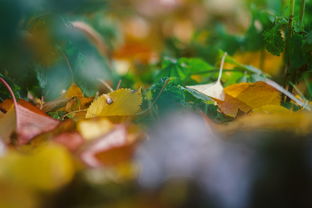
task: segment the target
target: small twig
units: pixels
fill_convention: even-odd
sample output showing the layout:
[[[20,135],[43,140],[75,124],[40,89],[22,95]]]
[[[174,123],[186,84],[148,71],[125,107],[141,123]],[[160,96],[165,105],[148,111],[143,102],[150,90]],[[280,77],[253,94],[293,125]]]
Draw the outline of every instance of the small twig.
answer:
[[[264,82],[271,86],[285,95],[290,99],[292,100],[299,105],[307,110],[312,111],[311,106],[307,105],[300,100],[298,99],[291,93],[275,82],[271,80],[267,79]]]
[[[43,105],[41,109],[42,110],[45,112],[50,112],[58,109],[65,106],[68,102],[76,98],[74,97],[70,98],[62,98],[52,101],[45,103]]]
[[[68,69],[71,75],[71,80],[73,84],[74,81],[74,75],[72,67],[70,62],[66,54],[61,50],[60,51],[63,56],[66,63],[68,67]]]
[[[288,27],[286,35],[286,42],[285,49],[284,64],[285,62],[284,74],[283,87],[285,87],[291,94],[293,89],[291,85],[289,85],[289,82],[291,78],[295,76],[295,72],[295,71],[291,69],[291,65],[290,48],[290,41],[293,35],[293,22],[295,10],[295,0],[289,0],[289,6],[290,6],[289,10],[289,14]],[[287,97],[283,95],[282,101],[288,102],[289,101],[289,97]],[[294,72],[290,72],[293,71],[294,71]]]
[[[225,61],[226,55],[227,57],[227,52],[225,52],[222,58],[219,71],[219,75],[217,81],[217,83],[221,83],[222,74]]]
[[[210,70],[197,72],[189,73],[192,75],[206,74],[211,73],[216,73],[220,72],[220,69],[212,69],[214,70]],[[223,72],[233,72],[233,73],[237,72],[242,73],[246,72],[246,71],[235,69],[223,69]]]
[[[298,88],[294,83],[290,82],[290,85],[292,85],[293,89],[297,92],[301,99],[305,101],[307,100],[304,95]]]
[[[304,28],[304,21],[303,23],[304,19],[304,15],[305,11],[306,0],[301,0],[300,9],[299,24],[301,29],[303,30]]]
[[[265,49],[261,50],[259,59],[260,59],[259,65],[259,69],[264,70],[265,64],[265,59],[266,53],[265,55],[265,50],[263,50]]]
[[[113,92],[114,91],[110,85],[105,81],[104,80],[98,79],[110,92]]]
[[[96,47],[102,56],[106,56],[107,54],[107,48],[105,43],[103,39],[99,33],[96,30],[86,23],[81,21],[74,21],[73,23],[72,21],[72,26],[77,29],[82,31],[82,32],[86,34],[86,35]]]
[[[116,89],[117,90],[120,88],[122,81],[123,80],[119,80],[117,84]]]
[[[81,110],[77,110],[70,112],[67,113],[62,116],[61,119],[64,120],[66,116],[71,115],[69,114],[76,113],[83,112],[87,111],[87,109],[83,109]]]
[[[20,128],[19,127],[18,123],[19,121],[18,105],[16,98],[12,89],[8,83],[7,84],[6,80],[0,77],[0,82],[6,87],[10,94],[13,100],[15,110],[16,122],[17,124],[16,129]]]

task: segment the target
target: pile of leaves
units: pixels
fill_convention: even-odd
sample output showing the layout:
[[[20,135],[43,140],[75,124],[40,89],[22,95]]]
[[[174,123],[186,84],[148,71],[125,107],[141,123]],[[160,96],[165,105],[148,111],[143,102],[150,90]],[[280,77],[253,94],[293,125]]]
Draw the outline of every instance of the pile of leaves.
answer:
[[[63,207],[207,207],[211,208],[276,207],[310,207],[312,203],[310,198],[312,183],[311,143],[310,139],[312,123],[311,103],[312,93],[312,40],[312,17],[309,12],[312,8],[311,2],[290,0],[277,3],[264,0],[251,3],[247,0],[226,12],[212,9],[217,0],[206,4],[201,1],[145,1],[121,1],[129,6],[127,15],[116,1],[79,0],[57,1],[48,0],[30,1],[13,0],[0,2],[3,27],[0,37],[0,192],[0,207],[8,208]],[[249,13],[250,19],[247,24],[233,19],[244,12]],[[201,14],[210,9],[213,21]],[[191,23],[180,11],[190,14]],[[234,24],[227,24],[226,18],[232,20]]]

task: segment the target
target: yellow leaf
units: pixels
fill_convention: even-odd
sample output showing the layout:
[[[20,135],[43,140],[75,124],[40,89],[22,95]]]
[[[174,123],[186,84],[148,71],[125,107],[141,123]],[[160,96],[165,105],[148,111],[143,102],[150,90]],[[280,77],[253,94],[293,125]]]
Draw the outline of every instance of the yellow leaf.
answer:
[[[74,172],[74,168],[71,157],[64,147],[58,145],[52,144],[48,144],[39,147],[33,152],[29,154],[23,154],[15,151],[11,151],[7,153],[4,157],[0,158],[0,182],[3,181],[13,184],[16,184],[22,187],[26,187],[35,190],[48,191],[52,191],[68,183],[72,179]]]
[[[76,84],[72,84],[67,90],[65,94],[64,95],[65,98],[79,97],[83,97],[83,94],[81,90]]]
[[[15,130],[16,130],[16,118],[14,106],[11,106],[10,110],[0,118],[0,139],[2,139],[5,143],[9,143],[10,141],[10,137]]]
[[[92,98],[88,98],[84,96],[82,91],[76,84],[72,84],[63,96],[65,98],[71,99],[72,98],[76,98],[71,100],[66,104],[65,109],[65,111],[69,112],[86,108],[88,103],[89,104],[92,100]]]
[[[281,99],[281,95],[276,89],[269,85],[264,82],[258,82],[254,83],[243,83],[232,85],[224,89],[225,93],[225,97],[224,101],[217,101],[219,107],[222,112],[227,115],[232,117],[236,117],[239,110],[244,111],[242,112],[247,112],[253,109],[259,108],[266,105],[280,105]]]
[[[107,133],[113,129],[114,125],[107,119],[103,118],[98,118],[100,119],[89,120],[85,120],[81,121],[78,123],[77,128],[79,132],[83,137],[84,138],[88,140],[95,139]]]
[[[280,113],[291,113],[293,112],[288,109],[282,106],[278,105],[265,105],[260,107],[252,110],[254,111],[252,112],[257,113],[263,113],[267,114]]]
[[[259,81],[261,82],[251,83],[243,83],[232,85],[226,88],[225,89],[225,93],[233,97],[251,107],[252,109],[260,107],[266,105],[280,105],[281,99],[281,94],[274,88],[264,82]]]
[[[92,103],[88,109],[86,116],[86,118],[90,118],[100,116],[132,116],[136,114],[140,109],[140,106],[142,102],[142,99],[141,92],[139,91],[134,92],[130,89],[119,89],[110,93],[99,97]]]
[[[261,112],[259,113],[254,113],[243,116],[225,126],[224,125],[220,126],[219,130],[225,132],[232,133],[236,131],[249,131],[262,130],[279,131],[283,131],[296,133],[302,135],[308,134],[311,132],[312,124],[312,117],[311,113],[301,112],[294,112],[290,113],[286,112],[265,113]]]

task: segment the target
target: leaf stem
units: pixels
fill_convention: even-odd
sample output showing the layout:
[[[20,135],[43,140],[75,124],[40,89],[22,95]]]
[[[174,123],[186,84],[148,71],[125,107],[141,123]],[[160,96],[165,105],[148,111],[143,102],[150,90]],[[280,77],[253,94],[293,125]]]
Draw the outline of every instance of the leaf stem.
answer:
[[[220,70],[219,75],[217,81],[217,83],[221,83],[222,74],[225,61],[226,55],[227,57],[227,52],[225,52],[222,58],[220,66]]]
[[[290,41],[293,35],[293,23],[295,7],[295,0],[290,0],[289,3],[290,7],[289,14],[289,19],[287,32],[286,37],[285,57],[285,66],[284,79],[283,84],[285,88],[288,88],[288,91],[291,93],[293,89],[291,85],[289,85],[289,80],[290,82],[291,77],[293,77],[295,72],[291,68],[290,70],[291,65],[290,54]],[[287,101],[286,102],[290,99],[284,96],[283,100]]]
[[[16,98],[12,89],[8,83],[7,84],[6,80],[0,77],[0,82],[6,87],[10,94],[13,100],[15,111],[16,122],[17,126],[16,124],[16,129],[20,128],[19,127],[18,123],[19,121],[18,105]]]
[[[209,70],[196,72],[190,73],[190,75],[194,75],[205,74],[212,73],[216,73],[220,72],[220,69],[212,69],[214,70]],[[233,73],[237,72],[244,73],[244,71],[239,69],[223,69],[223,72],[235,72]]]
[[[304,21],[303,23],[304,18],[305,8],[306,2],[305,0],[301,0],[300,9],[299,24],[301,29],[303,30],[304,28]]]

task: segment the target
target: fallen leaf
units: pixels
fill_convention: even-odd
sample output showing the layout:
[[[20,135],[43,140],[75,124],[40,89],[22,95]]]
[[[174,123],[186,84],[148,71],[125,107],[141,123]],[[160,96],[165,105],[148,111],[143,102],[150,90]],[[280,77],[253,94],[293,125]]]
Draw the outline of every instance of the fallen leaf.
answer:
[[[220,82],[216,82],[216,83],[202,85],[188,86],[186,87],[192,89],[193,89],[212,98],[219,100],[224,100],[224,92],[222,84]]]
[[[229,95],[225,94],[225,97],[224,101],[217,101],[218,106],[222,113],[223,113],[228,116],[233,117],[233,118],[236,117],[239,111],[239,110],[245,113],[249,112],[251,109],[249,106],[238,100]]]
[[[46,132],[43,133],[37,136],[36,136],[29,141],[27,145],[27,148],[32,149],[30,150],[35,149],[52,141],[61,144],[69,149],[69,150],[74,151],[80,147],[84,142],[85,141],[82,137],[76,130],[76,124],[73,120],[69,119],[60,123],[57,127],[50,131]]]
[[[31,103],[22,102],[23,104],[17,103],[13,92],[10,87],[4,79],[0,78],[0,81],[6,86],[10,93],[13,99],[14,104],[14,108],[12,107],[0,120],[0,137],[7,143],[12,142],[11,137],[14,132],[16,133],[17,144],[25,144],[35,136],[39,135],[41,133],[49,131],[56,127],[59,123],[58,121],[51,118],[46,115],[46,114],[30,104]]]
[[[113,148],[120,147],[128,143],[127,140],[127,134],[125,126],[121,125],[120,125],[110,132],[98,139],[93,141],[85,147],[81,154],[81,158],[88,166],[93,167],[98,167],[102,166],[102,164],[99,159],[95,157],[96,154],[107,151]]]
[[[49,117],[48,116],[45,112],[44,112],[30,103],[22,99],[21,98],[18,102],[18,104],[30,110],[35,113]],[[14,103],[13,99],[7,99],[5,100],[0,104],[0,108],[4,111],[6,112],[10,110],[10,109],[14,104]]]
[[[117,125],[114,129],[107,133],[92,141],[85,145],[81,152],[80,157],[84,163],[91,167],[99,167],[103,166],[118,167],[123,164],[127,163],[131,159],[135,149],[135,147],[142,134],[139,128],[135,125],[131,125],[127,126],[123,125]]]
[[[11,99],[5,99],[4,101],[0,103],[0,110],[4,112],[8,112],[11,107],[13,104],[13,100]]]
[[[222,58],[220,67],[218,79],[215,83],[205,84],[203,85],[187,86],[187,88],[193,89],[205,95],[215,99],[218,100],[223,101],[225,98],[224,89],[221,83],[221,80],[223,68],[226,56],[227,56],[227,53],[225,53]]]
[[[70,99],[67,103],[65,107],[65,111],[69,112],[83,109],[87,108],[87,105],[92,102],[92,98],[89,98],[85,97],[82,91],[76,84],[72,84],[63,96],[65,98]]]
[[[6,156],[0,158],[0,181],[4,181],[13,184],[17,184],[22,187],[26,187],[31,189],[45,191],[52,191],[70,182],[73,176],[74,172],[74,168],[71,157],[65,148],[59,145],[53,144],[48,144],[39,147],[34,151],[28,154],[22,153],[12,150],[5,155]]]
[[[53,138],[53,141],[65,147],[69,150],[71,151],[75,151],[83,144],[85,140],[82,137],[78,132],[65,132]]]
[[[233,97],[249,106],[254,109],[262,106],[271,104],[272,105],[280,105],[281,99],[281,94],[275,89],[271,86],[265,83],[260,81],[261,82],[249,83],[243,83],[232,85],[226,88],[225,89],[225,93]],[[246,87],[247,84],[247,89]]]
[[[112,130],[114,126],[108,119],[104,118],[96,118],[98,119],[84,120],[80,121],[77,125],[77,129],[83,137],[84,139],[89,140],[95,139],[107,133]]]
[[[265,105],[263,106],[262,106],[258,108],[253,109],[253,112],[256,113],[272,114],[279,113],[292,113],[294,112],[282,106],[278,105]]]
[[[13,133],[16,129],[16,117],[14,107],[10,107],[12,108],[4,115],[0,118],[0,138],[6,143],[10,143],[10,138]]]
[[[106,116],[132,116],[136,114],[140,109],[140,106],[142,102],[142,98],[140,90],[138,91],[133,91],[130,89],[119,89],[117,90],[112,92],[108,94],[100,96],[97,98],[95,100],[90,106],[87,111],[86,118],[91,118],[101,116],[105,117]]]
[[[245,115],[226,125],[219,125],[219,131],[227,133],[231,133],[239,131],[253,131],[258,130],[275,131],[282,131],[291,132],[302,135],[308,134],[311,132],[312,124],[312,117],[311,113],[303,112],[286,112],[288,111],[280,112],[272,112],[276,110],[272,110],[271,112],[256,112],[249,114]],[[264,107],[267,108],[272,108],[270,107]]]
[[[223,113],[231,117],[236,117],[238,112],[240,110],[246,113],[253,109],[259,108],[266,105],[275,105],[279,106],[281,101],[281,95],[276,89],[269,85],[264,82],[258,82],[254,83],[241,83],[232,85],[224,89],[225,97],[224,101],[217,101],[218,106]]]

